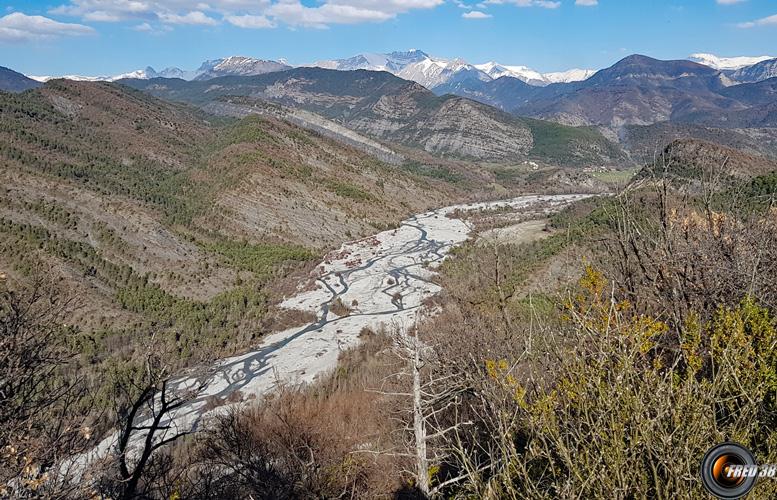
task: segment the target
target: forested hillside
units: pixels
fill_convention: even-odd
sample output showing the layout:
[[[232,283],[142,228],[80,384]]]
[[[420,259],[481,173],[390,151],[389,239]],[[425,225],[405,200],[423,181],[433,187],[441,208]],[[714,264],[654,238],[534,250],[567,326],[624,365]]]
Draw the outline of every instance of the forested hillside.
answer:
[[[455,191],[434,179],[418,177],[284,122],[262,119],[222,120],[112,84],[55,81],[40,89],[16,94],[0,93],[0,180],[0,268],[4,290],[14,295],[33,283],[62,306],[57,320],[73,328],[67,336],[76,356],[63,365],[61,376],[76,375],[96,398],[92,425],[101,432],[109,425],[105,412],[111,404],[111,385],[139,367],[151,342],[164,354],[166,367],[175,369],[234,352],[255,342],[270,330],[307,319],[300,313],[280,312],[275,306],[288,286],[294,287],[310,271],[310,264],[335,244],[389,227],[407,215],[444,202]]]
[[[311,386],[283,388],[257,405],[228,411],[211,430],[184,444],[166,469],[147,475],[145,487],[161,496],[171,494],[209,498],[254,496],[264,498],[352,497],[551,498],[578,496],[607,499],[627,490],[640,497],[706,498],[698,473],[698,459],[714,443],[734,438],[768,461],[777,460],[774,432],[777,329],[777,247],[774,206],[777,189],[773,174],[761,170],[768,161],[741,155],[728,164],[726,151],[712,144],[687,142],[672,145],[627,188],[615,196],[584,200],[549,218],[538,233],[530,214],[493,209],[462,213],[479,233],[442,265],[439,280],[443,292],[428,303],[438,311],[404,336],[397,331],[362,332],[362,347],[342,354],[339,368],[329,378]],[[774,482],[760,481],[752,495],[765,498],[775,495]],[[214,464],[228,465],[229,475],[212,474]],[[193,478],[166,488],[171,477]]]

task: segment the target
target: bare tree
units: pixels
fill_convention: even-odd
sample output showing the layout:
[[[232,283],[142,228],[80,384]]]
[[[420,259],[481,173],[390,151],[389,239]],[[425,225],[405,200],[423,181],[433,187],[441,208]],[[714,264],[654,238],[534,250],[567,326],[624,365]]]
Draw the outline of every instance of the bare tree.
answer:
[[[411,335],[401,330],[396,334],[392,350],[401,361],[404,368],[386,379],[389,383],[404,379],[409,381],[405,383],[400,382],[398,390],[381,390],[380,393],[407,401],[403,408],[403,421],[408,422],[405,431],[409,437],[406,454],[413,459],[415,469],[412,473],[419,491],[427,497],[436,496],[444,487],[465,480],[467,475],[458,475],[433,482],[429,472],[446,460],[450,451],[444,444],[447,437],[471,423],[460,419],[454,414],[460,403],[460,397],[469,390],[466,385],[458,382],[455,375],[442,375],[435,368],[440,368],[434,347],[426,344],[421,340],[418,330],[414,328]],[[400,387],[408,387],[407,391],[403,391]]]
[[[57,290],[56,284],[38,275],[26,283],[11,282],[4,274],[0,278],[0,423],[0,490],[19,496],[44,494],[48,497],[61,497],[74,490],[74,485],[56,480],[50,472],[65,455],[77,452],[86,446],[90,432],[86,422],[90,398],[83,380],[67,370],[75,355],[68,344],[77,331],[65,325],[64,320],[75,307],[75,300]]]
[[[118,437],[115,449],[116,453],[115,465],[118,470],[116,481],[107,481],[107,486],[111,493],[123,499],[135,498],[152,488],[157,479],[168,472],[164,467],[156,467],[154,462],[157,452],[186,436],[194,431],[187,427],[179,429],[174,420],[176,411],[191,401],[202,389],[205,385],[200,385],[192,389],[177,392],[171,388],[170,379],[166,377],[166,369],[161,367],[157,356],[150,354],[154,350],[150,349],[146,358],[143,374],[138,380],[129,379],[118,382],[116,389],[116,412]]]

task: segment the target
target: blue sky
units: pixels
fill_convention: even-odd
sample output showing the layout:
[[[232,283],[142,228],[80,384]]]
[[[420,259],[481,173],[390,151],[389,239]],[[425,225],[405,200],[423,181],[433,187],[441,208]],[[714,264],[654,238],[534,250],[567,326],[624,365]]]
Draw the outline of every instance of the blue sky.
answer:
[[[461,57],[474,64],[494,60],[507,64],[523,64],[544,72],[576,67],[601,69],[634,52],[664,59],[683,58],[694,52],[708,52],[723,56],[750,55],[777,55],[777,0],[764,0],[300,0],[13,0],[0,2],[0,64],[32,75],[113,74],[150,66],[160,69],[171,65],[194,70],[202,61],[236,54],[269,59],[285,58],[296,65],[322,59],[346,57],[361,52],[379,52],[417,48],[444,58]]]

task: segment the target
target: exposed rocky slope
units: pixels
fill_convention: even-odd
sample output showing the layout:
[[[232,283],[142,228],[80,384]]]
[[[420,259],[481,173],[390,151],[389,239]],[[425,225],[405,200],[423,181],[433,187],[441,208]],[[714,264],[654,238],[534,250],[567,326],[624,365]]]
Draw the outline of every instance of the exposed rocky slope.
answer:
[[[740,83],[753,83],[777,77],[777,58],[773,58],[748,66],[739,69],[729,74],[732,79]]]
[[[252,335],[266,309],[261,285],[290,262],[312,258],[321,248],[389,226],[406,215],[450,200],[454,188],[429,178],[418,178],[341,144],[277,119],[255,117],[219,124],[192,109],[162,101],[114,84],[58,81],[24,94],[0,94],[0,155],[3,163],[0,199],[0,270],[17,279],[44,269],[63,278],[86,305],[76,320],[84,320],[92,328],[133,328],[159,321],[182,328],[180,321],[191,321],[197,310],[209,311],[211,319],[227,314],[224,325],[247,321],[245,333]],[[189,325],[191,335],[204,333],[204,325]],[[215,339],[230,332],[209,330]]]
[[[373,138],[389,143],[422,150],[443,157],[496,161],[513,161],[517,158],[536,157],[556,162],[556,158],[543,157],[544,150],[535,148],[536,144],[548,142],[549,137],[537,136],[549,130],[480,103],[454,96],[437,96],[420,85],[400,79],[386,72],[356,71],[347,72],[310,68],[299,68],[293,70],[254,77],[229,77],[202,82],[185,82],[177,80],[128,80],[123,82],[162,98],[188,102],[203,106],[215,101],[241,96],[271,101],[285,106],[313,112]],[[619,149],[595,131],[564,127],[553,131],[557,147],[572,164],[598,164],[616,162],[621,156]]]

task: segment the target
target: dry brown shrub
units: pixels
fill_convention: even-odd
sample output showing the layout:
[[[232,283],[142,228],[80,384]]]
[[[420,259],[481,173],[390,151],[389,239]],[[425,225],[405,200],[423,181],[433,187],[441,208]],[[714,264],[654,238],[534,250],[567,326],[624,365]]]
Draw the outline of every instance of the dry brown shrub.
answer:
[[[389,360],[382,358],[387,342],[384,337],[363,331],[361,347],[343,353],[338,371],[319,383],[306,387],[284,387],[257,405],[235,409],[222,416],[200,444],[201,456],[209,467],[223,470],[224,479],[215,490],[225,497],[286,498],[388,498],[406,485],[403,472],[406,468],[402,458],[381,451],[395,447],[393,424],[389,418],[391,411],[384,402],[383,396],[371,390],[394,368]]]
[[[331,305],[329,309],[330,311],[338,316],[343,317],[350,315],[352,311],[350,307],[343,302],[341,297],[337,297]]]

